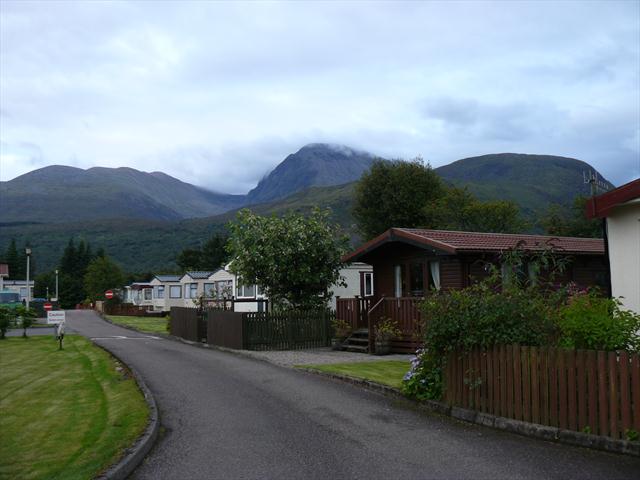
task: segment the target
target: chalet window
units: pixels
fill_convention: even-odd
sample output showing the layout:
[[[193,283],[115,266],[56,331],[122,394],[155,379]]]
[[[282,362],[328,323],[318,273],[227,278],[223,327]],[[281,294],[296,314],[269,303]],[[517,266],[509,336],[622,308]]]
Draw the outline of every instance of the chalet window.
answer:
[[[173,285],[175,286],[170,286],[170,289],[169,294],[170,298],[181,298],[181,286],[177,285]]]
[[[26,298],[27,294],[27,288],[25,287],[20,287],[20,297],[22,298]]]
[[[191,283],[190,286],[190,298],[194,298],[194,299],[198,297],[197,290],[198,284],[196,283]]]
[[[441,286],[440,275],[440,261],[430,261],[429,264],[429,288],[431,289],[440,290]]]
[[[204,294],[205,298],[213,298],[216,296],[215,285],[214,283],[204,283]]]
[[[422,263],[412,263],[410,266],[410,295],[419,297],[424,296],[424,268]]]
[[[155,298],[159,299],[163,299],[164,297],[165,290],[165,286],[161,285],[155,287]]]
[[[406,291],[405,276],[405,269],[404,265],[394,265],[394,291],[395,297],[402,297],[404,292]]]
[[[152,300],[152,289],[148,288],[147,290],[147,288],[143,290],[144,300]]]
[[[364,281],[364,285],[363,292],[365,297],[372,296],[373,294],[373,273],[371,272],[365,272],[363,276]]]
[[[255,285],[242,285],[238,282],[237,295],[240,298],[255,298]]]
[[[219,281],[215,282],[215,286],[216,296],[219,299],[232,297],[233,293],[232,280],[225,280],[223,281]]]

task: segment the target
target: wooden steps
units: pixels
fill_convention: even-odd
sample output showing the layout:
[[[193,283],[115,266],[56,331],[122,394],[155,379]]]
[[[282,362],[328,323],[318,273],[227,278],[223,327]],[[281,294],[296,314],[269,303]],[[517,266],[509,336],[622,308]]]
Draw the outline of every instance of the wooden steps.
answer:
[[[352,334],[344,341],[344,350],[352,352],[364,353],[368,353],[369,333],[367,328],[363,328],[353,331]]]

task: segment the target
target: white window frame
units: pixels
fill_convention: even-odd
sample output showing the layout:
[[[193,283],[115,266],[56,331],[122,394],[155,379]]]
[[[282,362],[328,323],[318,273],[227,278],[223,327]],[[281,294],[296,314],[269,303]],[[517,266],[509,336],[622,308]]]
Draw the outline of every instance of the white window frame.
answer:
[[[190,286],[190,297],[188,298],[196,299],[194,298],[198,298],[198,283],[191,283]]]
[[[172,299],[178,299],[182,298],[182,286],[178,285],[171,285],[169,289],[169,298]],[[178,294],[176,297],[174,294],[176,288],[178,292]]]
[[[206,299],[207,298],[214,298],[216,290],[215,283],[204,283],[203,286],[203,293]]]
[[[246,285],[238,283],[237,293],[237,297],[240,298],[256,298],[256,285]],[[246,290],[250,288],[254,289],[253,290],[253,295],[248,295],[246,294]]]
[[[364,272],[363,277],[363,292],[365,297],[369,297],[374,295],[373,273],[374,272]],[[370,278],[370,290],[368,293],[367,288],[367,278]]]
[[[149,301],[153,299],[153,289],[151,288],[147,288],[143,289],[143,298],[145,301]]]
[[[164,299],[165,290],[165,286],[163,285],[157,285],[154,290],[156,299]]]

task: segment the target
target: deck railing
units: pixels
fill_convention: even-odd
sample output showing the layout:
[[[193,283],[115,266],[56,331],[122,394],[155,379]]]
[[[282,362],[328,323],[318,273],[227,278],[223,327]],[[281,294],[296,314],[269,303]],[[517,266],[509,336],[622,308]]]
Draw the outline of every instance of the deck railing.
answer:
[[[422,319],[419,305],[423,298],[417,297],[382,297],[368,310],[369,330],[369,352],[375,352],[375,330],[378,323],[384,318],[388,318],[396,322],[402,333],[400,337],[393,339],[391,344],[393,352],[402,353],[413,353],[422,341]]]
[[[355,297],[357,298],[336,298],[336,317],[337,319],[346,321],[354,331],[361,328],[368,328],[368,314],[371,304],[370,298]]]

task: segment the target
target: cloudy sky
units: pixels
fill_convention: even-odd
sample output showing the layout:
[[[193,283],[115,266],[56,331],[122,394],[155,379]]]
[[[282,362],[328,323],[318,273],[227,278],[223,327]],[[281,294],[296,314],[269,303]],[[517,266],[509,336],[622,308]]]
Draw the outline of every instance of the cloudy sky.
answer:
[[[189,182],[223,192],[244,193],[288,154],[311,142],[341,143],[387,157],[408,158],[420,155],[436,167],[467,156],[501,152],[552,154],[579,158],[590,163],[617,185],[640,176],[640,1],[570,2],[281,2],[119,2],[0,1],[0,179],[7,180],[44,165],[63,164],[87,168],[93,166],[128,166],[147,171],[159,170]]]

